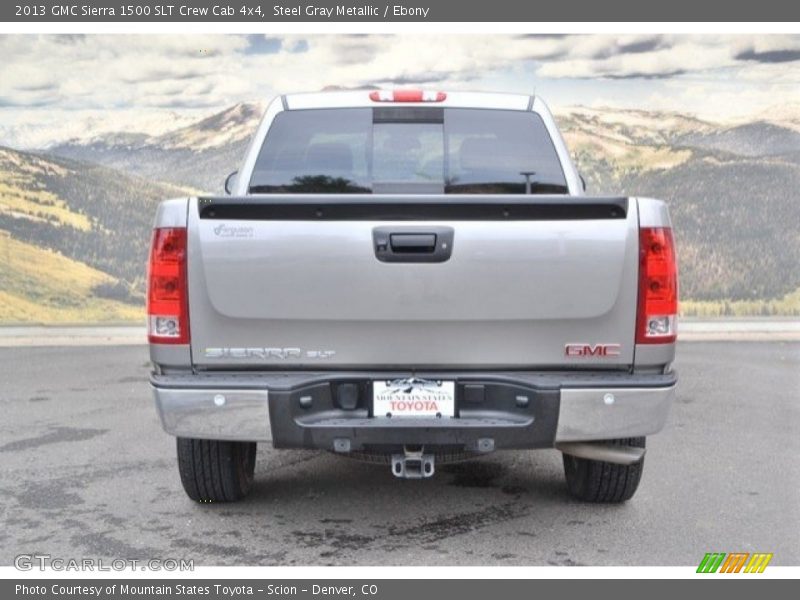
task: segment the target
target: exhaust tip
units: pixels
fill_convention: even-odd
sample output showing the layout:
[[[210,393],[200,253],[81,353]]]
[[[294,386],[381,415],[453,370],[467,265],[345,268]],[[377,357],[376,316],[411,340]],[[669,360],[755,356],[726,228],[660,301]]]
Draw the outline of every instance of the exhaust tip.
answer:
[[[630,465],[639,462],[645,456],[645,448],[630,446],[622,446],[612,445],[602,442],[564,442],[556,444],[555,448],[565,454],[580,458],[624,465]]]

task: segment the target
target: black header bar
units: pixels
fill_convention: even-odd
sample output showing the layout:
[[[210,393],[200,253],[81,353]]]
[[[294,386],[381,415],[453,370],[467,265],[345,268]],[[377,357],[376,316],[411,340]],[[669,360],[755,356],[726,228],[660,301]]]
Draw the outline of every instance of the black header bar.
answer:
[[[446,196],[397,196],[357,194],[353,195],[336,194],[311,196],[296,194],[282,195],[276,194],[241,197],[205,197],[199,199],[198,207],[200,219],[267,220],[298,220],[319,221],[342,220],[440,220],[445,219],[479,221],[625,219],[629,200],[615,197],[578,199],[561,196],[504,195]]]

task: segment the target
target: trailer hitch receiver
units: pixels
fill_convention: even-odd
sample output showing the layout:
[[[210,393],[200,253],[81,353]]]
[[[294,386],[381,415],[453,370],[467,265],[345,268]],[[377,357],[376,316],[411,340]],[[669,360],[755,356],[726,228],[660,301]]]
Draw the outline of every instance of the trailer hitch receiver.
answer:
[[[391,464],[392,472],[397,478],[414,479],[418,479],[427,478],[433,476],[435,469],[434,464],[435,460],[433,454],[425,454],[422,447],[417,450],[410,450],[406,447],[403,454],[393,454]]]

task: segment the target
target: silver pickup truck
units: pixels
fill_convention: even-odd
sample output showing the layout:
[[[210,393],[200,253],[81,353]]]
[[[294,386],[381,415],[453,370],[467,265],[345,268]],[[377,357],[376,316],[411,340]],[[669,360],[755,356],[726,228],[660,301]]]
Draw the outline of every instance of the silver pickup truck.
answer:
[[[399,90],[284,95],[270,103],[239,170],[226,181],[227,196],[181,198],[161,202],[156,213],[148,275],[148,319],[153,394],[164,429],[176,437],[179,471],[186,494],[199,503],[242,499],[252,485],[258,441],[277,449],[314,448],[386,465],[399,478],[432,477],[437,464],[479,456],[496,450],[554,448],[562,452],[568,491],[588,502],[622,502],[633,496],[641,477],[646,436],[663,428],[675,388],[677,274],[672,229],[666,205],[656,199],[588,196],[549,110],[540,98],[521,95]]]

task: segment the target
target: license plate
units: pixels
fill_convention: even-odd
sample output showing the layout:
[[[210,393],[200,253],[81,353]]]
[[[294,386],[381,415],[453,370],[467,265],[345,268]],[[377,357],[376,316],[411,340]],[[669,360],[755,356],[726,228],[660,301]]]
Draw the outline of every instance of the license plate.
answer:
[[[391,380],[378,380],[373,382],[373,416],[378,417],[437,417],[455,417],[455,381],[432,380],[416,378],[400,378]]]

